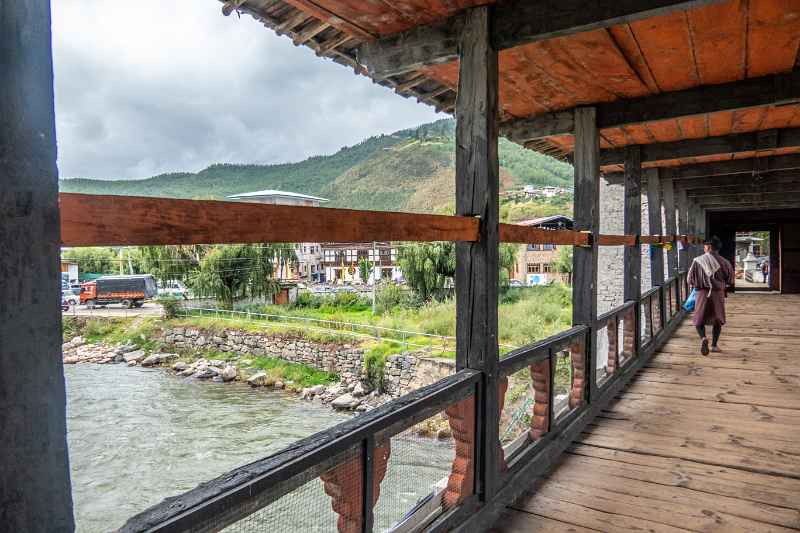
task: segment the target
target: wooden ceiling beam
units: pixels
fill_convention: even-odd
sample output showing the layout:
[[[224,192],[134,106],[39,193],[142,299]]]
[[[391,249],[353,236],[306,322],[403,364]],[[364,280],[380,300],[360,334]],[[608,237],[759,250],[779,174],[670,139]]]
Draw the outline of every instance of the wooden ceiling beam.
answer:
[[[493,12],[492,42],[498,50],[506,49],[545,40],[608,27],[711,4],[720,0],[604,0],[593,2],[581,0],[552,0],[544,1],[517,0],[494,5]],[[461,12],[440,23],[416,27],[401,33],[362,44],[359,48],[357,56],[360,62],[366,66],[372,76],[382,78],[404,74],[427,66],[452,62],[458,60],[458,44],[466,14]]]
[[[779,172],[762,175],[757,177],[745,174],[716,176],[691,179],[675,180],[674,183],[677,189],[690,191],[700,189],[713,189],[746,188],[788,186],[792,186],[796,184],[800,184],[800,171],[786,171],[786,174]]]
[[[790,154],[757,158],[735,159],[690,165],[659,168],[662,178],[677,180],[676,186],[681,187],[681,180],[695,180],[726,176],[748,176],[752,178],[759,177],[780,176],[791,176],[800,175],[800,154]],[[621,183],[623,176],[622,172],[604,173],[604,179],[610,183]]]
[[[800,128],[788,128],[774,130],[736,134],[723,136],[641,145],[643,163],[651,163],[669,160],[725,154],[731,154],[769,149],[800,147]],[[601,150],[601,166],[624,164],[625,148]],[[769,145],[765,145],[765,139],[769,139]],[[773,132],[775,135],[766,135]]]
[[[772,193],[760,193],[749,195],[736,195],[718,196],[707,198],[696,198],[695,202],[703,207],[710,206],[725,206],[729,205],[734,206],[747,204],[748,205],[792,205],[800,208],[800,193],[792,193],[774,192]]]
[[[800,104],[800,70],[788,73],[752,78],[724,84],[703,86],[633,99],[622,99],[596,106],[598,127],[602,129],[629,126],[657,121],[705,115],[711,113],[775,105]],[[523,143],[535,139],[555,135],[572,134],[574,130],[574,109],[515,119],[501,124],[501,133],[514,142]]]
[[[728,197],[733,195],[748,196],[764,194],[789,194],[796,193],[800,194],[800,181],[790,184],[762,184],[749,186],[711,187],[704,188],[688,189],[687,193],[690,198],[697,197],[711,199],[719,197]]]

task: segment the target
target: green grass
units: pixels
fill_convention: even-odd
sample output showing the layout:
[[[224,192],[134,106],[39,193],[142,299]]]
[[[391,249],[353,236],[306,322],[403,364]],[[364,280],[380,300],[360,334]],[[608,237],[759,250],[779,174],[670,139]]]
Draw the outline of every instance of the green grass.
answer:
[[[145,318],[139,317],[133,320],[121,319],[89,319],[81,327],[77,321],[64,321],[63,330],[64,338],[67,339],[79,334],[89,343],[105,342],[111,344],[122,344],[131,343],[142,349],[149,351],[155,350],[159,345],[157,338],[162,326],[160,319],[153,317]]]
[[[251,366],[267,373],[269,377],[276,381],[280,380],[285,383],[289,381],[293,382],[296,388],[301,388],[310,387],[322,384],[325,385],[338,381],[338,375],[336,374],[319,370],[300,364],[287,362],[277,358],[267,357],[255,357]]]

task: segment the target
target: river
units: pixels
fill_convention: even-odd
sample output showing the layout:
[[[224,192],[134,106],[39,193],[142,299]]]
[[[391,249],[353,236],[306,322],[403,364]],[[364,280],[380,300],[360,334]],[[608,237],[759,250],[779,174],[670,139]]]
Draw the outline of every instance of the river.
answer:
[[[115,365],[78,364],[65,366],[68,402],[68,439],[77,532],[92,533],[117,529],[128,518],[167,497],[178,494],[236,467],[267,456],[295,441],[346,419],[348,415],[334,412],[328,407],[290,394],[254,389],[242,384],[225,384],[179,378],[165,371]],[[443,444],[429,439],[393,439],[389,468],[376,509],[376,530],[385,529],[396,521],[431,485],[448,474],[453,453],[451,444]],[[335,517],[318,481],[313,481],[304,489],[302,498],[290,495],[281,500],[291,503],[279,517],[270,519],[272,526],[278,518],[280,531],[325,531],[333,527]],[[316,511],[312,523],[303,524],[302,517],[308,517],[309,506]]]

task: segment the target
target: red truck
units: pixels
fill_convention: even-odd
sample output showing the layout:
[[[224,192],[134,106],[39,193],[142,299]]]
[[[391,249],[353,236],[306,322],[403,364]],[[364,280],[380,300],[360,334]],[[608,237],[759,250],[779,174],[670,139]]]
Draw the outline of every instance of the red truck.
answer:
[[[110,304],[121,304],[126,308],[141,307],[145,300],[155,297],[157,293],[157,286],[155,278],[151,275],[129,275],[127,276],[104,276],[81,285],[80,302],[92,310],[95,306],[104,306]]]

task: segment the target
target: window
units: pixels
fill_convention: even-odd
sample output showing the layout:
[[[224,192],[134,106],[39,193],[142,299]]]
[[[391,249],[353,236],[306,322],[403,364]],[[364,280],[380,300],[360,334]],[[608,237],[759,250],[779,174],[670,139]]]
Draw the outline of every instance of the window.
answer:
[[[527,266],[527,272],[530,274],[535,274],[540,273],[540,264],[536,263],[528,263]]]
[[[391,261],[394,262],[396,261],[397,254],[397,250],[395,249],[391,249]]]
[[[549,273],[554,272],[554,265],[551,263],[546,263],[541,265],[544,273]]]
[[[538,244],[529,244],[527,248],[528,251],[538,251],[542,249],[542,245]]]
[[[546,244],[542,245],[542,247],[543,250],[554,250],[556,249],[555,245],[551,244]]]

